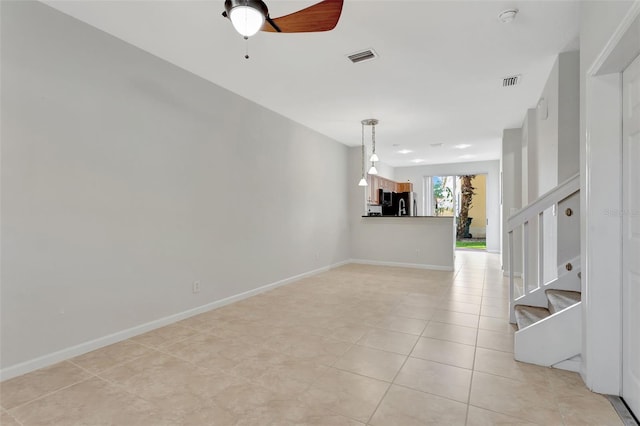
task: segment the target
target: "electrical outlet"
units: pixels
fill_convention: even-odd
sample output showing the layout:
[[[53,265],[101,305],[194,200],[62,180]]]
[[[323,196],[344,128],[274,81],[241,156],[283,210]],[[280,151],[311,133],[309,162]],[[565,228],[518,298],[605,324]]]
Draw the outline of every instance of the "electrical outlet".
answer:
[[[192,285],[192,292],[195,294],[200,292],[200,281],[194,281]]]

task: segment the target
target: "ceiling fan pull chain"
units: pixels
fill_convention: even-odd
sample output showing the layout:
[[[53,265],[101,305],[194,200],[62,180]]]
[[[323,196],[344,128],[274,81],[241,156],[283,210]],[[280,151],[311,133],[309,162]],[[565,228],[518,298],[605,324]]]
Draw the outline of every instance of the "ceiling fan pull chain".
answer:
[[[246,36],[244,37],[245,41],[245,59],[249,59],[248,48],[249,50],[249,38]]]

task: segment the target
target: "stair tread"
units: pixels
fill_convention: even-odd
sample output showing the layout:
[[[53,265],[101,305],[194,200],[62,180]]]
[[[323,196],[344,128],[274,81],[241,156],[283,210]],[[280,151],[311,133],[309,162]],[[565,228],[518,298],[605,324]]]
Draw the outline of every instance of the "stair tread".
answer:
[[[515,310],[516,322],[519,330],[520,330],[551,315],[550,311],[546,308],[524,305],[516,305]]]
[[[561,311],[581,301],[581,293],[576,291],[550,289],[545,291],[549,304],[549,311],[553,314],[557,312]]]

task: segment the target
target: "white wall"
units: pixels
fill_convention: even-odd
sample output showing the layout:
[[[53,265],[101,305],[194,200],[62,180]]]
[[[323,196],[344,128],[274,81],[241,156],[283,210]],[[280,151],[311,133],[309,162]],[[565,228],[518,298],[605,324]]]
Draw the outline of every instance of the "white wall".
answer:
[[[611,190],[621,185],[620,113],[620,76],[616,73],[599,77],[590,76],[589,72],[630,10],[638,6],[638,1],[590,1],[581,3],[580,19],[580,143],[581,205],[581,248],[583,299],[583,377],[588,387],[599,393],[620,394],[621,348],[621,320],[620,316],[621,280],[620,266],[621,252],[621,218],[616,215],[607,215],[605,211],[622,207],[619,191]]]
[[[506,227],[508,218],[516,211],[522,207],[521,193],[522,183],[522,129],[505,129],[503,132],[501,161],[502,189],[501,199],[502,203],[502,266],[505,273],[509,273],[509,236]],[[522,272],[522,266],[521,247],[522,242],[520,233],[514,232],[514,272]]]
[[[420,215],[423,210],[423,180],[424,176],[445,175],[487,174],[487,215],[488,223],[486,228],[487,250],[498,253],[501,249],[500,230],[501,226],[500,219],[500,164],[499,160],[491,161],[445,164],[404,167],[395,168],[395,179],[400,182],[411,181],[415,192],[417,193],[418,209]]]
[[[36,2],[2,2],[2,130],[1,365],[4,371],[10,367],[237,294],[349,259],[348,212],[348,148],[44,5]],[[192,281],[201,280],[201,293],[191,294]]]

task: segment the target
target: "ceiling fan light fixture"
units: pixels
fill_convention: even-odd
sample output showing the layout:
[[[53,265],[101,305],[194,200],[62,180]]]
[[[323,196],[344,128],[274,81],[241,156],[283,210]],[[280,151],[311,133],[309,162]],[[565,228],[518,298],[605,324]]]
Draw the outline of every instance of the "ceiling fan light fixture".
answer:
[[[268,10],[264,2],[257,0],[225,0],[225,7],[228,16],[237,32],[246,37],[250,37],[256,34],[264,26],[265,18],[268,14]]]

